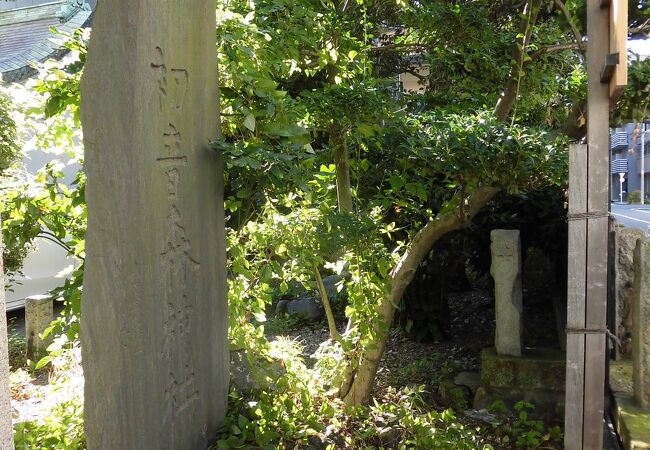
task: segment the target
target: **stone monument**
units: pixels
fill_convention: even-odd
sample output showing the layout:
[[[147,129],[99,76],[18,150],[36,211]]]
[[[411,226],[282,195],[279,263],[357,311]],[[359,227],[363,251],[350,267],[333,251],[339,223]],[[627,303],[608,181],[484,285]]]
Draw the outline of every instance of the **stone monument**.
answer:
[[[520,234],[519,230],[491,230],[491,251],[492,257],[491,272],[495,285],[496,335],[495,340],[496,352],[500,355],[521,356],[523,347],[522,310],[521,255]]]
[[[613,257],[614,265],[614,286],[616,335],[621,343],[620,348],[616,348],[617,357],[631,357],[631,340],[633,324],[632,309],[632,300],[634,276],[634,253],[637,240],[645,237],[645,233],[642,229],[625,227],[620,224],[616,223],[613,227],[614,235],[614,253]]]
[[[2,450],[14,450],[12,421],[11,417],[12,413],[10,401],[9,374],[8,341],[5,298],[3,262],[0,256],[0,448]],[[3,248],[2,241],[0,234],[0,254],[1,256]]]
[[[49,344],[49,339],[43,340],[41,336],[45,330],[49,327],[53,319],[53,301],[51,297],[46,295],[36,295],[25,298],[25,332],[27,340],[27,358],[33,361],[38,361],[39,358],[45,354],[46,349]]]
[[[208,0],[142,0],[134,7],[130,0],[98,1],[82,86],[81,111],[86,157],[88,223],[81,334],[85,382],[85,422],[88,450],[137,449],[192,450],[206,448],[213,440],[226,410],[229,375],[228,361],[222,166],[219,154],[209,148],[209,142],[218,137],[219,125],[214,3]]]
[[[650,409],[650,239],[642,238],[637,241],[634,256],[634,271],[633,310],[632,353],[633,371],[634,397],[639,406],[644,409]]]

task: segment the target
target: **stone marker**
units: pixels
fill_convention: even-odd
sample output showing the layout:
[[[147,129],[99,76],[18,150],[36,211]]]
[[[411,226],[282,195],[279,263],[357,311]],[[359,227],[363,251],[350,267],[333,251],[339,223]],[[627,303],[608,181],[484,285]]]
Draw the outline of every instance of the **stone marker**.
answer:
[[[634,274],[634,252],[638,238],[645,238],[645,232],[641,229],[624,227],[616,222],[613,227],[614,235],[614,282],[615,314],[616,334],[622,346],[616,350],[615,354],[625,357],[631,357],[632,315],[632,297]]]
[[[12,420],[11,421],[12,413],[10,401],[9,378],[8,339],[7,327],[4,282],[3,262],[1,256],[0,259],[0,450],[14,450]],[[0,255],[2,254],[3,247],[0,235]]]
[[[491,230],[491,252],[492,256],[491,273],[495,283],[496,335],[495,340],[496,350],[499,355],[521,356],[523,347],[522,324],[522,295],[521,272],[521,255],[520,234],[519,230]]]
[[[88,224],[81,330],[85,385],[85,425],[88,450],[141,449],[190,450],[205,449],[212,442],[226,410],[229,375],[228,361],[222,166],[219,154],[207,146],[219,133],[214,1],[206,0],[177,1],[163,0],[141,0],[135,8],[130,0],[98,1],[82,87],[81,108],[86,157]]]
[[[634,256],[634,268],[633,315],[632,350],[634,395],[639,406],[645,409],[650,409],[650,239],[642,238],[637,241]]]
[[[49,343],[49,339],[43,340],[41,338],[42,333],[49,327],[53,319],[53,301],[51,297],[46,295],[29,296],[25,300],[25,330],[27,341],[27,358],[33,361],[37,361],[44,353]]]

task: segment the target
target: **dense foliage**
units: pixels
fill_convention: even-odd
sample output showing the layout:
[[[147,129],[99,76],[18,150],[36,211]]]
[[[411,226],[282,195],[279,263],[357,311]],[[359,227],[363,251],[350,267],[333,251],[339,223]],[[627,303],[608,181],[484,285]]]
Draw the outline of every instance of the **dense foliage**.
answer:
[[[18,155],[19,146],[16,125],[15,121],[12,115],[14,107],[10,101],[8,96],[3,88],[0,79],[0,186],[4,187],[8,183],[7,174],[15,163]],[[3,266],[6,273],[10,274],[14,273],[20,269],[22,262],[27,252],[26,248],[3,248]]]

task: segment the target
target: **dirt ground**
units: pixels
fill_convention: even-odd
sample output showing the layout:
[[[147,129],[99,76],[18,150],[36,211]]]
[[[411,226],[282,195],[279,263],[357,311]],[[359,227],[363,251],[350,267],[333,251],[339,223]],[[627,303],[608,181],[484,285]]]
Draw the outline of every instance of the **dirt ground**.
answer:
[[[398,328],[393,328],[378,374],[373,396],[379,400],[389,397],[394,390],[408,386],[425,385],[425,401],[432,410],[454,409],[459,420],[472,428],[481,427],[485,432],[486,441],[501,449],[516,448],[510,443],[502,443],[502,438],[490,432],[491,426],[482,419],[489,420],[494,419],[483,412],[484,417],[471,410],[472,388],[464,386],[453,395],[439,388],[444,385],[449,385],[459,373],[479,374],[480,352],[494,342],[494,301],[487,293],[477,290],[452,295],[449,302],[451,322],[449,339],[438,342],[417,342],[409,338]],[[43,371],[35,376],[25,369],[14,370],[11,376],[11,387],[14,422],[42,419],[58,403],[83,395],[83,375],[77,348],[66,360],[57,361],[55,371]],[[538,329],[539,333],[527,333],[526,339],[529,346],[546,342],[549,346],[557,345],[554,335],[554,320],[546,300],[538,300],[539,305],[531,301],[526,314],[528,327]],[[318,322],[294,324],[292,328],[273,334],[296,338],[304,347],[305,362],[314,362],[312,356],[320,344],[330,338],[325,320]],[[542,448],[561,448],[561,446],[546,445]],[[343,320],[339,315],[338,322],[343,327]]]
[[[511,442],[503,442],[503,437],[496,435],[488,421],[496,417],[484,411],[478,412],[471,409],[473,394],[471,387],[454,385],[454,380],[459,373],[478,375],[480,368],[480,353],[484,348],[493,346],[495,323],[494,300],[486,291],[474,290],[468,292],[451,294],[449,300],[451,324],[449,338],[438,342],[417,342],[409,338],[400,328],[394,327],[381,362],[373,395],[378,400],[390,397],[391,389],[417,385],[425,385],[425,400],[431,409],[440,411],[450,408],[454,410],[460,422],[471,428],[481,427],[487,442],[497,449],[510,449],[519,448]],[[557,347],[558,343],[551,301],[548,295],[528,295],[524,308],[525,345]],[[326,321],[303,324],[286,332],[276,334],[290,337],[299,341],[304,347],[303,355],[307,363],[313,362],[312,355],[321,343],[329,339]],[[561,443],[544,442],[540,448],[551,449],[562,448]],[[440,386],[460,387],[453,395]],[[544,427],[552,427],[560,424],[547,422]],[[337,325],[342,325],[343,321],[339,315]]]

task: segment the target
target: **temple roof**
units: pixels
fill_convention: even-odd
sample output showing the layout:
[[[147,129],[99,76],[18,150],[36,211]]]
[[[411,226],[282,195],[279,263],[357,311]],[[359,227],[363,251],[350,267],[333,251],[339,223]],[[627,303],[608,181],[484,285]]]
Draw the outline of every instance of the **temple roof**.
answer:
[[[0,60],[0,71],[3,81],[8,82],[21,81],[36,73],[32,63],[42,62],[51,58],[57,59],[65,53],[60,44],[50,31],[50,27],[54,26],[61,32],[70,33],[84,25],[89,19],[91,15],[90,7],[82,2],[66,0],[51,1],[39,0],[6,0],[0,2]],[[14,5],[12,10],[6,5]]]

